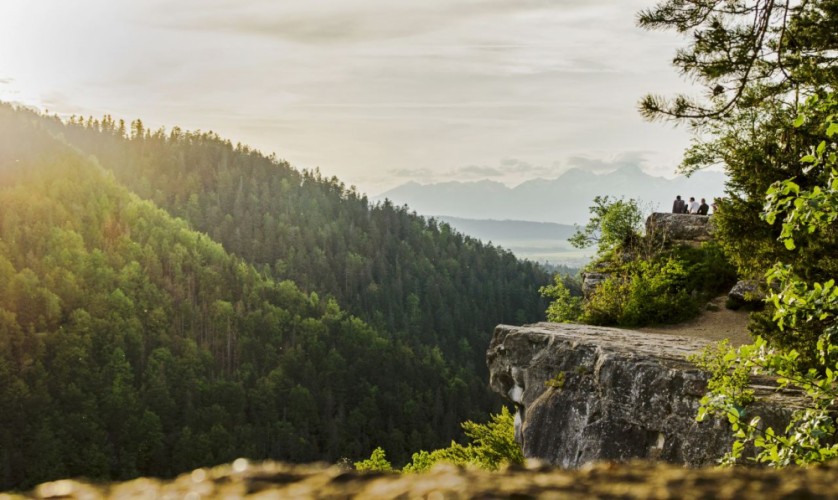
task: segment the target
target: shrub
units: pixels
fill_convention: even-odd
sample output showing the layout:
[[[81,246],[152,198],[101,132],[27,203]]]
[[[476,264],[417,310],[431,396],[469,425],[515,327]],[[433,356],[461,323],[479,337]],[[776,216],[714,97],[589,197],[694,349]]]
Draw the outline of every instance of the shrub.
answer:
[[[506,407],[502,407],[500,414],[491,415],[489,422],[483,424],[467,421],[461,424],[470,442],[465,446],[453,441],[449,447],[429,452],[421,450],[412,455],[412,461],[403,468],[403,472],[421,473],[427,471],[435,464],[444,462],[462,466],[471,466],[493,471],[506,464],[522,464],[524,460],[521,448],[514,438],[514,417]],[[369,459],[355,463],[356,469],[363,470],[389,471],[393,469],[386,459],[384,449],[376,448]]]
[[[578,320],[582,312],[582,296],[572,296],[571,291],[565,282],[566,278],[556,273],[553,285],[542,286],[539,290],[540,294],[546,298],[553,299],[546,311],[548,321],[557,322],[574,322]]]
[[[361,471],[392,471],[392,465],[386,458],[386,454],[384,449],[378,446],[371,454],[370,458],[354,463],[355,469]]]
[[[615,273],[601,284],[585,304],[581,320],[586,323],[602,325],[636,326],[659,323],[672,323],[684,320],[696,314],[699,310],[699,301],[693,298],[689,275],[681,261],[675,258],[663,256],[649,261],[639,260],[626,263]]]

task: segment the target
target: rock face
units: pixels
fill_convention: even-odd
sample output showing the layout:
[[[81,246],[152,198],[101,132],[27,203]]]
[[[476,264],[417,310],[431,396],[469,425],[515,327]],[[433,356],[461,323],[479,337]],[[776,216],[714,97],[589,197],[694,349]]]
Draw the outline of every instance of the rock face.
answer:
[[[701,398],[705,393],[707,375],[685,360],[687,355],[699,352],[709,342],[698,339],[582,325],[540,323],[523,327],[497,326],[487,355],[492,389],[514,403],[518,409],[519,435],[525,458],[536,458],[567,468],[574,468],[590,462],[605,460],[654,459],[695,467],[713,465],[731,446],[728,424],[719,420],[697,423],[694,418]],[[790,401],[763,388],[757,394],[767,399],[750,408],[769,425],[783,429],[789,415]]]
[[[495,472],[478,471],[439,465],[426,474],[363,473],[318,465],[296,465],[273,463],[249,464],[239,459],[231,465],[196,470],[169,481],[143,478],[115,484],[94,484],[71,480],[63,480],[42,484],[25,496],[0,494],[0,498],[79,499],[95,500],[99,499],[206,498],[345,499],[443,498],[447,499],[502,498],[588,499],[592,498],[659,499],[705,498],[710,499],[771,498],[836,498],[838,485],[835,481],[838,464],[802,469],[710,469],[692,470],[670,465],[634,462],[629,464],[600,464],[577,471],[567,471],[538,465]]]
[[[610,277],[610,274],[598,272],[586,272],[582,274],[582,292],[585,297],[589,297],[597,288],[601,283]]]
[[[711,217],[707,216],[688,214],[662,213],[651,213],[646,222],[646,234],[651,235],[657,240],[675,244],[691,244],[696,245],[712,239],[712,232]]]

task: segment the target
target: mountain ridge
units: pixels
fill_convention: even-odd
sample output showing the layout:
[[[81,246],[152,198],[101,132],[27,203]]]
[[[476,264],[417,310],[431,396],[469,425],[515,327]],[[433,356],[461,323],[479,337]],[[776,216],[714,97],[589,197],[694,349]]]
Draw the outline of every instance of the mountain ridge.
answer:
[[[470,219],[504,219],[565,224],[584,224],[588,218],[588,208],[595,196],[603,196],[634,198],[656,211],[668,211],[672,200],[679,194],[686,199],[692,196],[709,200],[723,195],[725,178],[722,172],[698,171],[690,177],[681,176],[670,179],[646,174],[638,165],[628,165],[607,173],[600,174],[574,167],[553,179],[530,179],[511,188],[491,180],[493,190],[482,190],[485,181],[420,184],[410,181],[371,198],[375,201],[389,200],[398,205],[406,205],[420,214],[431,216],[446,216]]]

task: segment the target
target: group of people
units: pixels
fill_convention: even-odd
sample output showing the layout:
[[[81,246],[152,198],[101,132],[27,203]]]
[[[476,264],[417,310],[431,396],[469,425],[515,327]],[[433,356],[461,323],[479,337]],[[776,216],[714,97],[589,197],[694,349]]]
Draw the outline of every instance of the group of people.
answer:
[[[672,212],[675,213],[686,213],[700,215],[707,215],[710,207],[706,202],[704,198],[702,198],[700,203],[696,201],[694,197],[690,197],[689,203],[682,199],[679,194],[674,201]]]

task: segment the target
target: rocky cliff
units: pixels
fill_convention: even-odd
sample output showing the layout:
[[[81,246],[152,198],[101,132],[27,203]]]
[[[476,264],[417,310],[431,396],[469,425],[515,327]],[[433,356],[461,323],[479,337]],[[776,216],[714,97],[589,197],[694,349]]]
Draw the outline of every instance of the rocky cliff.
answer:
[[[491,388],[517,405],[519,434],[525,457],[540,459],[569,469],[598,460],[655,459],[694,467],[714,464],[731,446],[728,424],[718,420],[699,423],[694,420],[701,396],[705,393],[707,375],[686,361],[686,356],[699,352],[709,342],[697,339],[583,325],[541,323],[522,327],[498,325],[487,354]],[[774,393],[770,387],[756,387],[761,401],[750,409],[775,428],[784,427],[792,402],[789,397]]]

